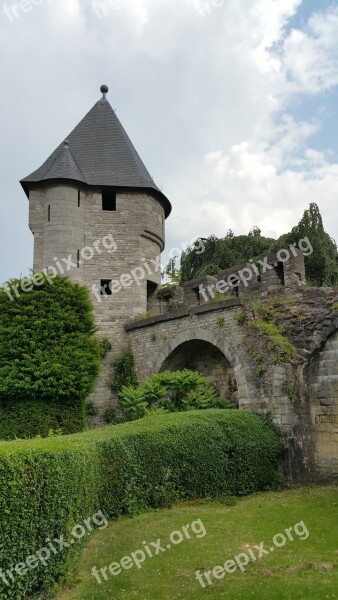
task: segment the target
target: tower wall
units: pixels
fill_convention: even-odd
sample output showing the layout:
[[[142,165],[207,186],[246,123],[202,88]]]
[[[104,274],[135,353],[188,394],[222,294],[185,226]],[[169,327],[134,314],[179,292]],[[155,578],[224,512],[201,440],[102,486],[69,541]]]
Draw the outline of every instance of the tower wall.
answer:
[[[85,246],[85,202],[81,202],[78,207],[78,186],[69,183],[63,184],[59,183],[49,184],[30,191],[30,227],[34,234],[34,270],[39,271],[56,268],[59,275],[63,271],[74,281],[81,283],[84,281],[84,271],[82,266],[74,268],[68,272],[66,259],[71,255],[73,264],[77,262],[77,252]],[[82,198],[85,193],[81,192]]]
[[[74,281],[86,285],[90,291],[100,335],[109,338],[115,346],[120,346],[125,339],[124,324],[129,320],[147,311],[147,283],[160,284],[161,277],[159,266],[155,264],[164,248],[164,209],[158,201],[147,193],[132,191],[116,193],[116,211],[103,211],[102,206],[102,190],[77,185],[72,183],[49,183],[30,190],[30,227],[34,234],[34,270],[39,271],[50,268],[56,268],[57,272],[68,276]],[[101,295],[101,280],[112,281],[112,295]],[[80,206],[78,206],[78,193],[80,189]]]

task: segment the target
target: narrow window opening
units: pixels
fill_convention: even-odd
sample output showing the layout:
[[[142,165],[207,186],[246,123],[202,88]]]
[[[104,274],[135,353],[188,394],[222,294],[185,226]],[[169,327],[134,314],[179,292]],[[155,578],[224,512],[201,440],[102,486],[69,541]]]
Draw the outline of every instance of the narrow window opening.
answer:
[[[197,288],[192,288],[193,298],[194,296],[194,302],[197,302],[195,303],[200,304],[200,292],[199,287],[195,287]]]
[[[282,285],[284,286],[285,284],[284,269],[284,265],[282,262],[278,262],[277,266],[275,267],[274,268],[276,274],[278,278],[278,282]]]
[[[82,191],[78,190],[78,207],[82,206],[81,205],[81,192]]]
[[[48,222],[50,222],[51,218],[51,208],[49,204],[48,206]]]
[[[77,268],[81,267],[80,266],[80,250],[77,250]]]
[[[105,280],[101,280],[100,291],[100,292],[102,296],[111,296],[112,294],[112,280],[103,279]]]
[[[157,302],[157,297],[156,293],[158,288],[157,284],[151,281],[147,281],[147,310],[150,311],[156,306]]]
[[[116,193],[114,190],[108,189],[102,191],[102,210],[105,211],[115,212],[116,210]]]

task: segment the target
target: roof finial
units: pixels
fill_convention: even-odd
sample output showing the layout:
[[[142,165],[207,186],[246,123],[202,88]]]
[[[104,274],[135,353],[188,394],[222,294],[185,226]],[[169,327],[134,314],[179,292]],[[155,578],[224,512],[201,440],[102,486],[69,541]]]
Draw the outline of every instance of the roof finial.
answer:
[[[103,96],[103,98],[106,98],[106,94],[108,93],[109,89],[107,85],[103,84],[104,85],[101,85],[100,91],[102,92]]]

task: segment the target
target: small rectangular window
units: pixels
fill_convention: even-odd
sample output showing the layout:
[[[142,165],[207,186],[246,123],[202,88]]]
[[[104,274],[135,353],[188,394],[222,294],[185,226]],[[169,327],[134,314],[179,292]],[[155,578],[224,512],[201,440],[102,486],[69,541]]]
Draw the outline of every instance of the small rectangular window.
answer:
[[[78,207],[82,206],[81,205],[81,192],[82,191],[78,190]]]
[[[48,206],[48,222],[50,222],[51,218],[51,208],[49,204]]]
[[[105,211],[109,211],[113,212],[116,211],[116,192],[108,189],[109,190],[103,190],[102,193],[102,210]]]
[[[101,295],[104,296],[111,296],[112,294],[112,287],[111,289],[112,280],[108,280],[104,279],[106,280],[101,280],[100,291]]]
[[[279,285],[280,283],[283,287],[285,285],[284,266],[283,262],[278,261],[277,266],[274,266],[274,269],[278,279]]]

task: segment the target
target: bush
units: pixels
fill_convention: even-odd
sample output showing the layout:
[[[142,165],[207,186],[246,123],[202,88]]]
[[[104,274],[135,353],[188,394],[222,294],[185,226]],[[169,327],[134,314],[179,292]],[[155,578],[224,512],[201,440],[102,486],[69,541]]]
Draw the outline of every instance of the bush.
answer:
[[[126,350],[121,356],[116,358],[113,362],[113,378],[111,384],[111,389],[116,392],[119,397],[121,391],[124,386],[129,386],[134,387],[138,385],[137,375],[136,375],[134,358],[133,354],[130,350]]]
[[[167,506],[178,500],[247,494],[273,486],[278,479],[278,456],[281,444],[273,429],[256,416],[244,411],[211,410],[170,415],[152,416],[139,421],[74,435],[25,441],[5,442],[0,445],[0,524],[1,567],[4,571],[25,560],[46,544],[46,540],[69,536],[71,529],[101,510],[110,519],[137,511]],[[46,592],[51,593],[55,583],[63,580],[70,571],[80,546],[75,543],[56,555],[52,554],[46,566],[38,565],[24,576],[15,575],[15,582],[8,588],[0,577],[0,598],[22,600],[29,598],[37,598]]]
[[[218,398],[214,387],[209,379],[197,372],[188,370],[174,372],[168,371],[150,376],[137,388],[124,386],[120,393],[120,399],[122,408],[131,420],[138,419],[144,417],[150,408],[163,408],[169,412],[178,412],[195,409],[222,408],[230,408],[231,406]]]
[[[45,279],[43,284],[20,296],[11,301],[5,291],[0,287],[0,438],[31,437],[37,434],[42,434],[50,428],[57,429],[61,427],[66,433],[79,431],[85,427],[85,399],[93,389],[99,370],[100,345],[94,334],[96,329],[88,290],[83,286],[73,283],[64,277],[54,277],[52,285]],[[14,418],[17,410],[19,419]]]
[[[104,338],[100,340],[100,353],[101,359],[104,359],[111,350],[112,349],[112,345],[109,339],[108,338]]]

